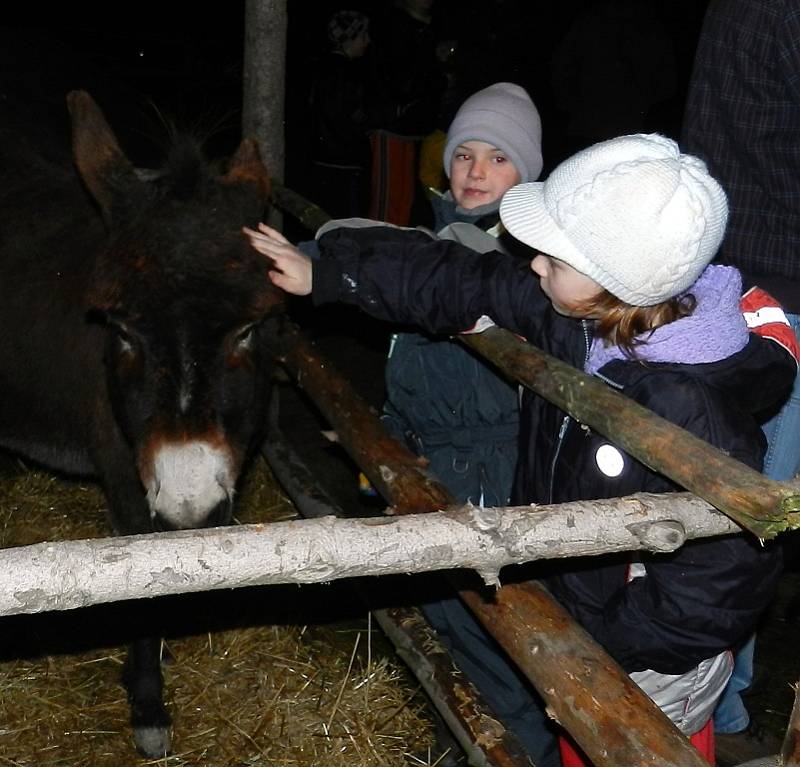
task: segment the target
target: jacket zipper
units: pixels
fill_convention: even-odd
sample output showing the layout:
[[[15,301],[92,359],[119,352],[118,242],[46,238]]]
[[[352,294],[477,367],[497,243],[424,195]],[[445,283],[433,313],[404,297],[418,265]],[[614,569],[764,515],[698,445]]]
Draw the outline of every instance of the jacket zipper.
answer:
[[[550,470],[549,495],[549,503],[553,504],[555,469],[556,465],[569,424],[572,419],[570,415],[565,415],[561,423],[559,430],[555,449],[551,463]],[[590,348],[590,340],[588,324],[585,319],[581,321],[585,344],[584,363],[584,369],[588,360]]]
[[[571,418],[569,415],[565,415],[563,419],[558,433],[557,442],[550,469],[549,498],[549,503],[553,504],[555,467],[559,456],[564,436],[567,430]]]

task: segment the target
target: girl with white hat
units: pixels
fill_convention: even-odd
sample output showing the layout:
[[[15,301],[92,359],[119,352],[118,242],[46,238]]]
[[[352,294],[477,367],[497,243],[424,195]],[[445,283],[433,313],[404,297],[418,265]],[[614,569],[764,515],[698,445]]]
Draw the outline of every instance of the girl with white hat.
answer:
[[[515,465],[518,428],[518,396],[515,388],[463,346],[451,343],[447,337],[418,333],[401,333],[394,335],[385,374],[387,394],[383,419],[389,429],[430,462],[430,468],[459,501],[489,506],[506,505],[510,494]],[[437,237],[458,242],[477,252],[505,251],[515,241],[498,226],[501,196],[517,183],[537,180],[542,167],[541,125],[537,109],[524,89],[512,83],[497,83],[472,94],[459,108],[448,130],[442,158],[451,187],[444,195],[432,199]]]
[[[435,332],[463,332],[485,315],[554,355],[602,379],[636,401],[759,470],[764,449],[757,415],[786,396],[797,366],[788,350],[749,331],[740,309],[741,277],[735,268],[710,264],[724,235],[727,216],[726,195],[699,159],[681,153],[676,143],[659,135],[622,136],[587,148],[559,165],[545,182],[528,182],[512,188],[503,199],[499,215],[509,232],[536,252],[529,264],[490,254],[477,257],[455,244],[431,240],[422,232],[327,225],[317,234],[323,258],[312,263],[273,229],[250,234],[252,244],[272,260],[271,281],[294,294],[313,293],[315,302],[347,301],[383,319],[416,324]],[[748,637],[772,596],[781,566],[779,547],[761,544],[748,534],[691,541],[672,554],[600,557],[589,561],[559,563],[547,580],[551,590],[688,737],[713,761],[710,716],[731,672],[731,649]],[[681,489],[531,391],[523,392],[519,456],[511,503],[553,503],[623,496],[639,491],[662,493]],[[564,765],[581,764],[579,757],[565,746]]]

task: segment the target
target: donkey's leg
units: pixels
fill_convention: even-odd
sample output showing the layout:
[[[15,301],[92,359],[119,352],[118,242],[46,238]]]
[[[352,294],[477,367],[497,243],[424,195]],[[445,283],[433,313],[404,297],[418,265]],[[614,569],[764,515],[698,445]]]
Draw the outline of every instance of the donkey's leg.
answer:
[[[163,757],[171,751],[171,719],[164,706],[162,697],[163,683],[160,664],[161,639],[156,637],[139,638],[130,644],[123,674],[123,680],[127,691],[130,708],[130,719],[134,734],[134,741],[137,749],[143,756],[153,759]]]
[[[130,719],[134,732],[134,740],[137,750],[147,758],[161,758],[171,750],[171,719],[164,706],[162,694],[163,686],[160,664],[161,641],[157,636],[134,639],[130,644],[123,674],[123,683],[126,689],[131,710]],[[143,486],[136,471],[134,456],[112,424],[108,424],[105,429],[98,430],[97,441],[98,448],[95,461],[108,500],[110,523],[116,535],[127,535],[152,532],[152,524]]]

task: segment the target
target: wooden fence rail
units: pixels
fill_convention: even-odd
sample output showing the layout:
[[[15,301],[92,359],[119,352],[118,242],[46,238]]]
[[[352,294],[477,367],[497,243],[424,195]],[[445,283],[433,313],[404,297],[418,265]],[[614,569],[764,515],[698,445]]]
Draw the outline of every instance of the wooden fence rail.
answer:
[[[338,579],[461,568],[475,570],[488,585],[499,585],[498,573],[505,565],[555,557],[582,556],[625,550],[673,551],[690,538],[734,533],[741,531],[732,521],[689,493],[671,500],[659,495],[640,494],[598,503],[580,502],[547,507],[476,508],[468,505],[436,513],[409,516],[345,519],[328,516],[314,519],[107,538],[39,543],[0,550],[0,616],[77,608],[99,603],[228,588],[289,583],[321,583]]]
[[[505,586],[496,592],[481,590],[478,580],[473,591],[462,591],[458,594],[543,697],[551,714],[564,726],[597,767],[708,767],[707,763],[655,704],[632,682],[613,659],[582,629],[542,586],[535,584]],[[452,496],[442,498],[442,488],[437,483],[428,498],[418,459],[387,434],[373,409],[368,406],[336,370],[301,334],[292,341],[283,361],[338,434],[339,442],[377,485],[397,514],[431,511],[454,505]]]
[[[649,467],[668,477],[728,515],[759,538],[765,539],[800,525],[800,496],[795,485],[772,480],[683,429],[652,412],[604,383],[524,342],[508,331],[494,327],[481,334],[461,336],[460,340],[491,361],[506,374],[555,404],[583,424],[600,432]]]

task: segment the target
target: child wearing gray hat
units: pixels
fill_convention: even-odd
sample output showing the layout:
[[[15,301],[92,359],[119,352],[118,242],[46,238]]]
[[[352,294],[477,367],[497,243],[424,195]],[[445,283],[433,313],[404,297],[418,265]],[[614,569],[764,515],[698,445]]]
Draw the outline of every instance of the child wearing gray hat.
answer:
[[[460,501],[489,507],[508,504],[516,465],[519,427],[519,396],[516,388],[466,348],[441,335],[405,332],[392,336],[385,378],[387,397],[381,418],[390,431],[428,461],[429,468]],[[476,254],[491,252],[507,254],[515,243],[499,223],[500,202],[504,193],[517,184],[537,180],[542,168],[541,123],[538,112],[526,90],[515,84],[501,81],[479,91],[463,101],[448,130],[442,160],[449,182],[449,191],[432,199],[436,234],[441,239],[460,243]],[[428,602],[420,606],[451,651],[460,668],[487,699],[495,713],[529,751],[535,763],[545,767],[557,764],[556,741],[534,690],[496,649],[494,642],[455,596]]]
[[[519,397],[517,389],[466,348],[439,335],[406,332],[393,335],[385,378],[387,394],[382,421],[417,453],[429,460],[429,467],[459,501],[484,506],[500,506],[508,504],[516,465],[519,428]],[[474,253],[507,252],[514,243],[498,223],[501,197],[517,183],[537,180],[542,168],[541,124],[538,112],[526,91],[515,83],[499,82],[479,91],[463,101],[448,130],[442,159],[450,190],[431,199],[438,238],[466,244]],[[477,687],[507,729],[512,730],[536,764],[546,767],[557,762],[555,739],[537,694],[502,654],[497,652],[495,643],[456,596],[425,601],[420,607],[468,679]]]
[[[711,263],[723,237],[727,219],[726,195],[698,158],[681,153],[676,143],[662,136],[636,134],[590,146],[558,166],[546,181],[518,184],[504,196],[499,215],[509,232],[534,250],[528,264],[497,254],[477,255],[455,243],[432,240],[421,232],[323,227],[317,239],[324,258],[313,264],[276,231],[265,228],[250,241],[273,261],[271,281],[295,294],[314,293],[314,302],[347,301],[382,319],[418,324],[436,333],[465,331],[485,315],[565,361],[609,383],[630,398],[760,471],[764,449],[757,417],[788,395],[797,366],[789,349],[750,330],[740,308],[741,276],[735,268]],[[713,763],[712,711],[731,673],[731,649],[751,634],[762,610],[771,601],[781,568],[780,548],[742,535],[691,540],[671,554],[602,557],[576,567],[567,559],[546,579],[552,593]],[[681,489],[600,434],[586,428],[543,398],[524,390],[521,407],[518,463],[511,503],[554,503],[626,496],[639,491],[663,493]],[[563,765],[582,765],[581,757],[564,740]],[[760,321],[751,308],[746,317]]]
[[[430,468],[460,501],[489,506],[504,505],[508,500],[515,466],[518,425],[517,391],[465,348],[440,336],[412,333],[394,335],[386,370],[387,399],[384,409],[384,423],[430,463]],[[455,115],[448,133],[442,161],[451,184],[448,192],[432,201],[438,238],[457,241],[479,253],[497,251],[506,252],[505,238],[498,227],[500,200],[505,192],[519,182],[535,181],[542,169],[541,124],[535,105],[522,87],[506,82],[494,84],[468,97]]]

